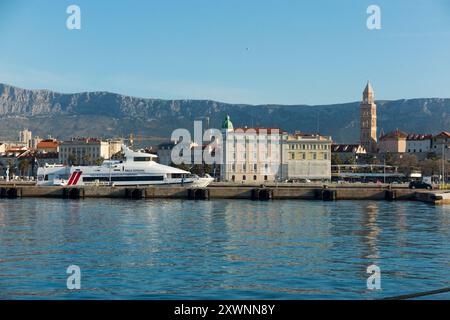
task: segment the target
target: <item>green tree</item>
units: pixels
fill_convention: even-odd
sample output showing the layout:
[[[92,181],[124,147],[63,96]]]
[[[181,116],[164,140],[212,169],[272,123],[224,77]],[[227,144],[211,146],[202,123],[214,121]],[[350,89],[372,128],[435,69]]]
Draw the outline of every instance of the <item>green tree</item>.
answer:
[[[390,153],[388,152],[384,154],[384,160],[383,162],[387,165],[394,165],[395,161],[395,159],[393,155]]]
[[[88,154],[85,154],[82,158],[82,159],[85,165],[86,164],[90,164],[91,159],[91,155],[87,153]]]
[[[23,176],[27,174],[25,173],[28,173],[28,170],[30,166],[30,163],[28,159],[21,159],[19,162],[18,166],[20,174],[21,175]]]
[[[335,153],[333,153],[331,157],[331,164],[334,165],[339,165],[343,164],[343,163],[339,155]]]
[[[99,166],[103,163],[104,159],[105,158],[101,157],[97,159],[96,158],[95,163],[98,167]]]
[[[346,158],[345,164],[353,165],[357,164],[356,158],[352,156],[350,157],[347,159]]]
[[[413,169],[418,167],[418,161],[416,156],[411,154],[404,154],[400,157],[398,157],[394,160],[393,160],[391,165],[397,166],[400,172],[406,174],[404,175],[409,175]]]
[[[419,164],[419,166],[422,170],[422,174],[426,176],[430,176],[441,173],[440,172],[440,162],[437,160],[427,159],[423,161]]]
[[[71,165],[76,165],[77,159],[75,155],[71,153],[68,156],[68,164]]]

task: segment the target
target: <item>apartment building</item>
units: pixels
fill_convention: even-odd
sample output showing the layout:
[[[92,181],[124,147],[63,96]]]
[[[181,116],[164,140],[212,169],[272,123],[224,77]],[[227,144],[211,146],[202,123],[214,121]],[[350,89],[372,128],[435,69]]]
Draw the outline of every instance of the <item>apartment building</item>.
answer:
[[[95,138],[74,138],[70,140],[61,142],[59,149],[59,160],[61,164],[86,165],[90,165],[99,164],[102,160],[112,158],[110,157],[121,150],[122,140],[115,140],[105,141]]]
[[[288,179],[331,180],[331,150],[332,140],[330,136],[323,136],[319,134],[309,134],[297,132],[295,134],[286,136],[288,137],[283,142],[283,148],[284,154],[283,161],[286,165],[286,170],[284,172],[284,177]]]

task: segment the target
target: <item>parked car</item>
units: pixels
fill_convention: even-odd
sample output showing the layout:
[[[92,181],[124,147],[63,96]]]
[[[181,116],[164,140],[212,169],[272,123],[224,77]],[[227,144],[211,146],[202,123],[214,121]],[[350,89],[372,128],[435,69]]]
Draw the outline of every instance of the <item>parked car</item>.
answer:
[[[433,189],[433,186],[429,183],[422,181],[411,181],[409,184],[409,188],[412,189],[426,189],[430,190]]]

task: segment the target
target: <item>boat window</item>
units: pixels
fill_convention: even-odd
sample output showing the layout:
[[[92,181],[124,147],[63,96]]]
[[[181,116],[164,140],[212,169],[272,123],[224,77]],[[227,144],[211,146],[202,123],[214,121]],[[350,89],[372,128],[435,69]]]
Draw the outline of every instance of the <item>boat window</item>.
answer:
[[[151,161],[151,157],[134,157],[134,161],[136,162],[140,162]]]
[[[87,176],[83,177],[83,182],[95,182],[96,180],[101,181],[123,182],[136,182],[155,181],[162,181],[164,180],[164,176],[115,176],[109,177],[105,176],[99,177],[85,177]]]
[[[45,181],[48,181],[48,175],[45,175],[44,178]]]

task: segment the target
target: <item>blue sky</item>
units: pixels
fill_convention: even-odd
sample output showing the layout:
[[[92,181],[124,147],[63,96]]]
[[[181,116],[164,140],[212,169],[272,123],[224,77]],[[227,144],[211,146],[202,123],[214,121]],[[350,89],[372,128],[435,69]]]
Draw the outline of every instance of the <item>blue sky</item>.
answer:
[[[104,90],[141,97],[187,99],[209,99],[235,103],[326,104],[359,100],[366,81],[371,79],[378,99],[395,99],[421,97],[450,97],[450,0],[371,0],[315,1],[257,0],[126,0],[107,1],[97,0],[42,0],[36,1],[0,0],[0,82],[27,88],[43,88],[64,92],[93,91]],[[82,16],[82,30],[68,30],[66,26],[66,8],[72,4],[80,5]],[[382,29],[370,31],[366,28],[367,7],[372,4],[380,5],[382,15]]]

